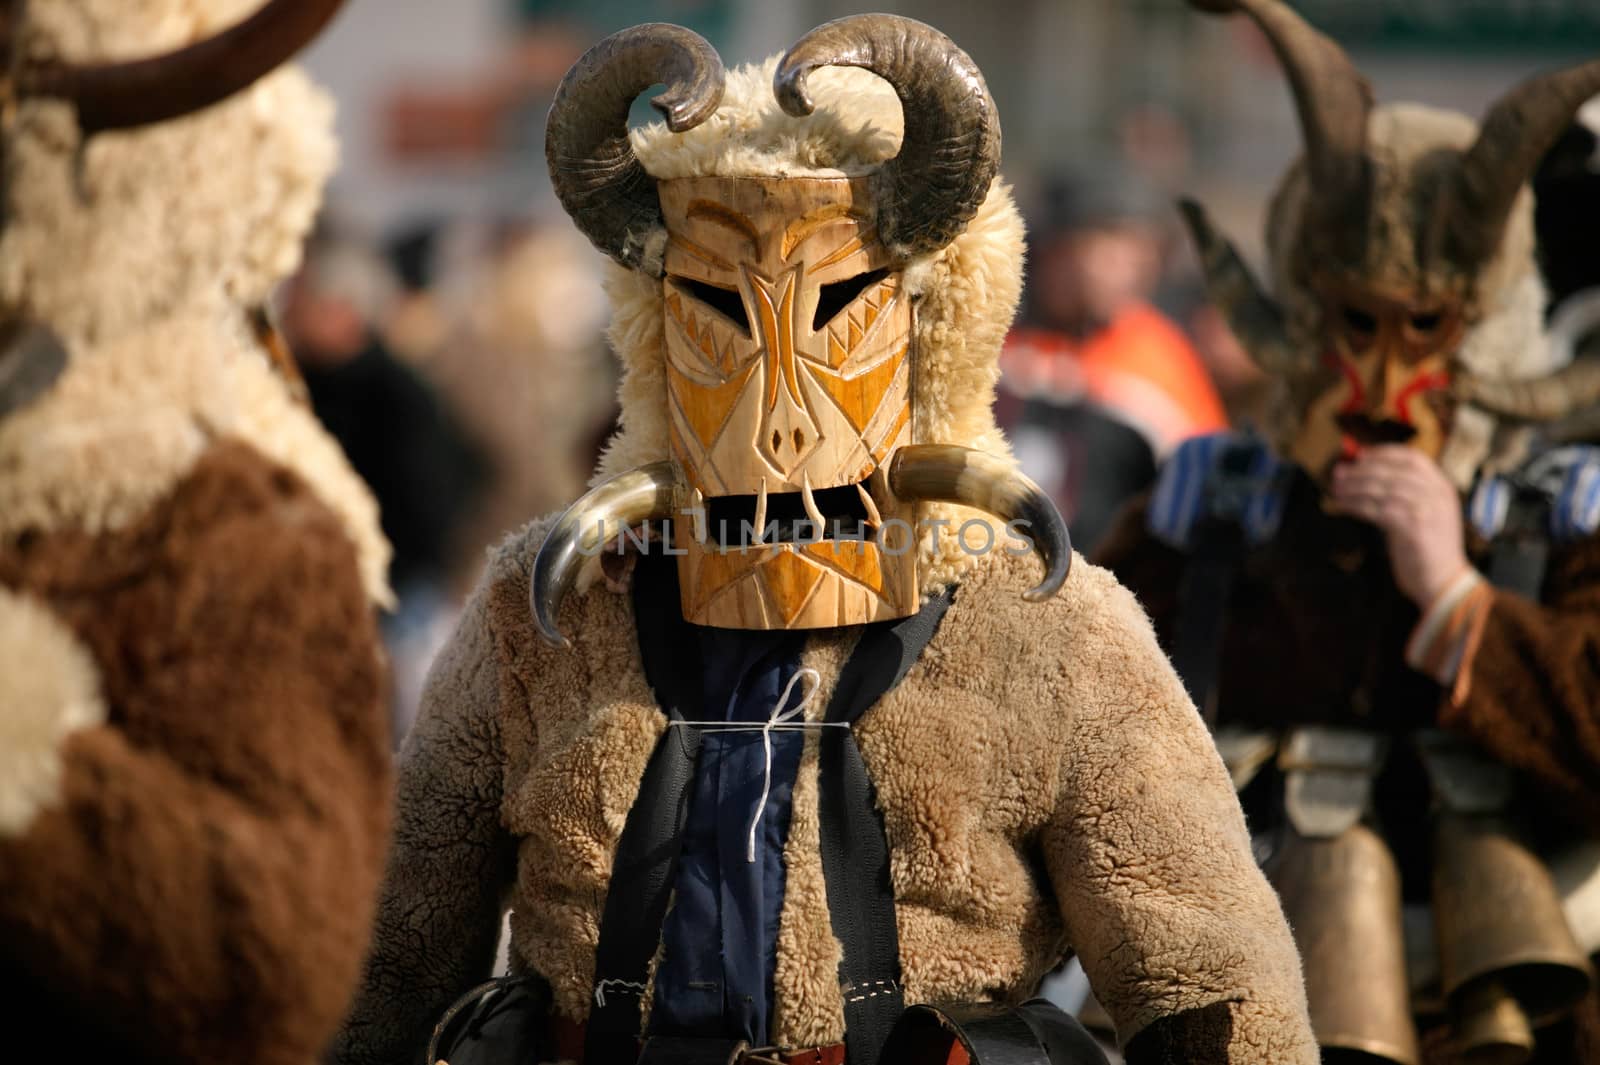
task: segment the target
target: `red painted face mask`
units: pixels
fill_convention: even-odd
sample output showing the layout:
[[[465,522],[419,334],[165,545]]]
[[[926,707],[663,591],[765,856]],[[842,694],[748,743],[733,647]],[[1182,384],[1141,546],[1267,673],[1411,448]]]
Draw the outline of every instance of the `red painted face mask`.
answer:
[[[1296,462],[1319,479],[1327,477],[1336,462],[1356,457],[1363,447],[1389,443],[1407,444],[1436,459],[1444,447],[1453,411],[1449,396],[1451,360],[1464,332],[1463,314],[1453,302],[1384,293],[1352,286],[1341,286],[1325,293],[1326,364],[1331,381],[1308,405],[1290,450]]]

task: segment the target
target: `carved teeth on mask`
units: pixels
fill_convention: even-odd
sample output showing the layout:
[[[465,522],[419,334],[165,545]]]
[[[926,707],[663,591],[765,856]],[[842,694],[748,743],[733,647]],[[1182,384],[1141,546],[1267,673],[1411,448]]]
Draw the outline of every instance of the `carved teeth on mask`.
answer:
[[[814,522],[819,531],[826,528],[826,521],[817,505],[812,490],[808,472],[802,472],[802,498],[806,513],[809,519]]]
[[[596,486],[566,510],[551,528],[536,557],[531,580],[530,601],[537,629],[545,640],[558,647],[571,646],[555,624],[561,603],[576,581],[584,557],[592,557],[600,552],[611,537],[643,523],[671,518],[683,493],[682,479],[675,462],[665,460],[627,471]]]
[[[867,523],[870,528],[875,530],[883,524],[881,515],[870,493],[863,483],[856,486],[863,505],[867,512]]]
[[[1044,565],[1045,578],[1023,596],[1029,603],[1047,600],[1059,591],[1071,571],[1072,549],[1068,529],[1052,500],[1036,484],[1002,460],[980,451],[952,445],[910,445],[897,449],[888,471],[888,485],[895,498],[908,502],[932,501],[954,503],[989,513],[1010,523],[1023,522]]]
[[[708,540],[708,529],[709,523],[704,495],[699,488],[692,488],[690,496],[689,509],[692,513],[694,539],[698,544],[705,545]]]
[[[766,525],[767,507],[767,485],[764,477],[761,482],[757,498],[754,519],[755,543],[761,544]]]

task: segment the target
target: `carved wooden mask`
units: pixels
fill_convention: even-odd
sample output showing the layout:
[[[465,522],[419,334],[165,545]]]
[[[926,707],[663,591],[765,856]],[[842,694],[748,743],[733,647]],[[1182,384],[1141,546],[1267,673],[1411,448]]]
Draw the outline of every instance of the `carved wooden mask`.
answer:
[[[1303,469],[1325,479],[1338,459],[1352,457],[1361,446],[1403,442],[1436,459],[1442,452],[1453,415],[1450,365],[1466,329],[1459,300],[1445,297],[1425,298],[1418,294],[1381,292],[1365,284],[1324,284],[1325,362],[1327,386],[1311,398],[1289,452]]]
[[[689,487],[690,504],[676,524],[683,612],[692,623],[737,628],[788,629],[845,625],[910,615],[918,604],[911,507],[891,498],[882,472],[895,449],[911,442],[912,306],[878,236],[866,178],[683,178],[658,183],[668,238],[664,277],[666,369],[672,452]]]

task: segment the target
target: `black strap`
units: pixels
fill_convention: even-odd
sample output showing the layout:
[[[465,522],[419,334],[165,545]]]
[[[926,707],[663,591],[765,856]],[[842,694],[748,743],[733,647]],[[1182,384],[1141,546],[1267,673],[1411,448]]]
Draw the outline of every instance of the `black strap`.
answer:
[[[697,727],[678,725],[668,726],[646,768],[620,838],[603,911],[596,954],[594,996],[585,1036],[584,1065],[616,1065],[637,1060],[641,1030],[641,998],[647,988],[650,964],[656,952],[673,887],[702,736]],[[682,622],[674,567],[641,556],[634,571],[633,606],[643,669],[660,705],[671,721],[697,716],[702,699],[699,687],[702,674],[696,642]]]
[[[876,1065],[895,1022],[903,1010],[896,916],[887,840],[869,776],[851,730],[834,728],[822,731],[819,762],[819,828],[821,856],[832,929],[844,952],[838,971],[844,1000],[847,1057],[852,1065]],[[842,672],[825,715],[826,721],[852,723],[904,678],[932,638],[950,604],[951,592],[930,600],[919,613],[909,618],[867,626]]]
[[[1080,1023],[1046,1000],[1036,999],[1019,1006],[968,1003],[942,1006],[918,1005],[907,1009],[896,1025],[885,1057],[894,1062],[945,1062],[953,1045],[960,1044],[972,1065],[1106,1065],[1107,1057],[1096,1041]]]
[[[1267,485],[1255,469],[1264,445],[1252,436],[1226,444],[1202,483],[1202,513],[1192,531],[1190,551],[1178,591],[1177,610],[1171,657],[1175,668],[1208,725],[1215,726],[1217,714],[1217,685],[1229,606],[1236,579],[1250,546],[1244,527],[1246,513],[1263,491],[1285,495],[1285,506],[1292,509],[1298,496],[1306,490],[1309,483],[1286,467],[1271,474]]]
[[[620,839],[603,912],[596,955],[594,997],[585,1038],[585,1065],[616,1065],[637,1059],[641,1020],[641,998],[647,988],[650,963],[656,952],[674,882],[688,808],[688,796],[702,739],[698,728],[678,726],[667,729],[648,765]]]
[[[1485,575],[1493,586],[1518,594],[1536,602],[1541,600],[1550,554],[1549,522],[1554,500],[1543,492],[1518,492],[1509,505],[1504,527],[1490,545]]]
[[[1207,520],[1194,529],[1193,546],[1179,586],[1172,656],[1173,665],[1208,725],[1215,725],[1217,710],[1217,684],[1228,611],[1235,580],[1245,554],[1246,542],[1242,527],[1233,521]]]
[[[507,1065],[543,1061],[552,1050],[544,1036],[552,998],[548,985],[540,976],[526,975],[502,977],[483,983],[461,996],[441,1017],[428,1044],[425,1062],[449,1061],[450,1065]]]

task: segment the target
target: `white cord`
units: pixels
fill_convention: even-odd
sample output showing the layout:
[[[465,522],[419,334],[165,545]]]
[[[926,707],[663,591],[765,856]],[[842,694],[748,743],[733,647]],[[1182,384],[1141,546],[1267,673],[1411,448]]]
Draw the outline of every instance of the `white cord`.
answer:
[[[834,727],[849,728],[846,722],[811,722],[803,719],[803,715],[822,684],[820,674],[814,668],[804,667],[795,672],[779,697],[766,722],[713,722],[674,720],[669,724],[698,727],[705,733],[761,732],[765,762],[763,787],[749,831],[747,842],[747,863],[754,863],[756,837],[770,794],[773,754],[770,734],[775,731],[803,731],[808,729]],[[803,678],[810,682],[799,702],[789,710],[784,709],[795,687]]]

